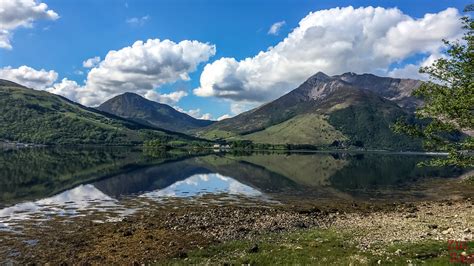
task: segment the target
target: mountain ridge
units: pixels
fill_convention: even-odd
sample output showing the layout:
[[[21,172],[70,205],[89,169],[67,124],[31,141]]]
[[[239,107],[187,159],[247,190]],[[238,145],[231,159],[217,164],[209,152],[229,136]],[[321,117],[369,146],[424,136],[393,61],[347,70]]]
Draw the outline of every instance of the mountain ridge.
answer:
[[[0,138],[47,144],[78,144],[93,143],[132,144],[141,143],[148,137],[170,140],[197,140],[185,134],[194,134],[197,138],[236,140],[250,140],[256,143],[284,145],[288,144],[333,147],[343,147],[354,146],[373,149],[408,150],[420,150],[420,143],[405,136],[395,134],[391,129],[392,124],[399,118],[413,119],[413,108],[419,105],[421,101],[412,97],[410,93],[420,85],[422,81],[381,77],[370,74],[357,74],[349,72],[331,77],[319,71],[296,88],[275,100],[231,118],[220,121],[198,120],[167,105],[148,100],[137,94],[129,92],[113,97],[96,108],[86,107],[60,96],[43,91],[34,90],[0,78],[1,110],[0,125],[4,125],[0,133]],[[22,123],[17,122],[18,117]]]
[[[185,133],[195,129],[211,125],[214,122],[207,120],[203,120],[194,118],[187,114],[178,111],[168,105],[149,100],[137,94],[128,92],[116,96],[106,101],[95,109],[143,124],[176,132]]]
[[[386,77],[382,77],[369,73],[358,74],[351,72],[347,72],[340,75],[334,76],[355,86],[378,93],[384,97],[397,103],[400,107],[408,109],[412,111],[423,103],[421,100],[412,96],[413,90],[419,87],[423,82],[419,80]],[[373,86],[377,83],[377,87]]]
[[[419,144],[392,132],[390,128],[396,119],[412,116],[412,106],[418,106],[417,102],[408,97],[402,97],[420,85],[420,81],[404,81],[400,79],[384,78],[369,74],[360,75],[348,73],[332,77],[319,72],[309,78],[295,89],[275,100],[236,116],[216,123],[198,132],[198,136],[206,137],[212,139],[246,139],[258,142],[268,141],[273,144],[295,144],[328,145],[349,140],[351,144],[362,143],[369,148],[407,149],[411,148],[420,149]],[[368,85],[368,80],[383,80],[379,87],[377,84]],[[300,132],[306,132],[307,136],[301,139]],[[353,121],[345,120],[344,115],[351,117]],[[398,92],[397,84],[403,84]],[[371,138],[378,140],[372,143]],[[293,124],[298,130],[292,129]],[[404,101],[394,101],[399,98]],[[346,138],[339,138],[342,134]],[[285,137],[278,140],[278,136]]]
[[[88,107],[83,106],[64,97],[44,91],[31,89],[16,83],[0,79],[0,139],[40,144],[95,144],[118,145],[140,144],[149,139],[160,139],[168,141],[175,140],[197,140],[197,138],[166,130],[161,130],[151,126],[137,123]]]

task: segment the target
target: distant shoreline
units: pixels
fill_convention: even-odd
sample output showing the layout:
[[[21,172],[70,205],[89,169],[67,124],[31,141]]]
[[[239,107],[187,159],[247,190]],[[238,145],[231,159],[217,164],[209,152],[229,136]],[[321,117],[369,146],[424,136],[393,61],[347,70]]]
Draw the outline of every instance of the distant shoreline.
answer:
[[[444,152],[409,151],[393,151],[387,150],[367,149],[363,150],[349,149],[319,149],[321,150],[313,149],[237,149],[233,148],[221,149],[210,147],[205,148],[201,147],[201,150],[207,150],[211,152],[220,152],[224,153],[235,152],[280,152],[303,153],[355,153],[359,154],[370,153],[393,154],[408,155],[417,155],[440,156],[446,156],[450,153]],[[63,144],[53,145],[37,144],[0,140],[0,148],[5,148],[9,149],[16,148],[45,148],[62,147],[97,148],[130,147],[139,148],[143,148],[143,145],[112,145],[90,144],[71,144],[61,145]],[[174,150],[193,150],[193,147],[184,147],[180,148],[172,148],[167,151]]]

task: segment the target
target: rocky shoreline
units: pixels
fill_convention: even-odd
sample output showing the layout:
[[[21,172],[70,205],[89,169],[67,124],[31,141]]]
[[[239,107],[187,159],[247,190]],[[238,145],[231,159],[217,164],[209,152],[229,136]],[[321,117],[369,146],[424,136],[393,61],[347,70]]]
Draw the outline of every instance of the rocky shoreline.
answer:
[[[445,241],[452,239],[467,241],[473,241],[474,221],[474,205],[473,198],[466,198],[433,202],[424,202],[376,205],[370,204],[325,205],[298,207],[298,205],[250,204],[243,206],[232,204],[221,205],[217,204],[202,205],[197,203],[178,208],[172,206],[146,209],[117,222],[102,222],[91,217],[84,216],[75,218],[73,222],[66,222],[61,217],[57,217],[38,226],[25,227],[25,234],[18,234],[10,232],[0,232],[0,247],[0,257],[3,261],[23,264],[28,262],[58,264],[63,263],[110,264],[151,263],[176,258],[185,258],[189,252],[229,241],[245,239],[251,241],[263,235],[314,229],[332,229],[353,235],[353,241],[359,249],[377,254],[383,254],[381,247],[390,244],[430,240]]]

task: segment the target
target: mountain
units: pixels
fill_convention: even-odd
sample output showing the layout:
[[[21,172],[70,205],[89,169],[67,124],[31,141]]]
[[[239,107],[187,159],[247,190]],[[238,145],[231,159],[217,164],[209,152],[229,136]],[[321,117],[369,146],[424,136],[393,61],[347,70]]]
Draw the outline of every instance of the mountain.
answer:
[[[193,129],[200,128],[211,125],[214,121],[196,119],[184,113],[179,112],[173,108],[167,105],[148,100],[137,94],[127,92],[110,99],[102,104],[97,108],[98,110],[122,117],[140,123],[177,132],[188,132]]]
[[[114,145],[137,144],[149,139],[160,139],[164,141],[180,140],[182,141],[195,140],[195,138],[181,134],[154,128],[131,121],[90,108],[86,107],[60,96],[43,91],[34,90],[9,81],[0,79],[0,139],[30,143],[45,144],[105,144]]]
[[[311,77],[297,88],[285,95],[271,102],[232,118],[220,121],[200,131],[197,135],[211,139],[246,139],[259,143],[282,144],[308,144],[318,146],[328,146],[343,143],[374,149],[420,149],[420,143],[404,136],[393,133],[390,127],[398,118],[412,116],[412,108],[419,104],[418,100],[412,98],[409,93],[420,85],[420,81],[385,78],[379,77],[369,74],[358,75],[351,72],[332,77],[320,72]]]
[[[350,72],[339,75],[334,77],[344,81],[358,88],[369,90],[385,98],[395,102],[400,106],[406,109],[413,110],[423,102],[418,98],[413,97],[412,93],[414,89],[419,87],[423,82],[419,80],[384,77],[380,77],[372,74],[363,74],[359,75],[352,72]]]

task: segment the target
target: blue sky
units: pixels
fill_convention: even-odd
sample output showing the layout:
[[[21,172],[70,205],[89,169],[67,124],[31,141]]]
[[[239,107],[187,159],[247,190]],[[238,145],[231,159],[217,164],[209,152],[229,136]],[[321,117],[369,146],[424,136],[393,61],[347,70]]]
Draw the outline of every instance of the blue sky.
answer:
[[[339,7],[353,6],[354,8],[372,6],[391,8],[396,7],[405,15],[415,20],[422,18],[427,13],[439,13],[449,7],[453,7],[461,11],[470,1],[424,1],[328,1],[268,0],[188,1],[178,0],[156,1],[148,0],[136,1],[110,0],[104,1],[84,0],[80,1],[44,0],[36,3],[42,2],[59,15],[59,19],[32,19],[32,27],[21,26],[9,29],[11,49],[0,49],[0,68],[5,67],[17,68],[24,65],[37,70],[52,70],[58,73],[57,83],[65,77],[82,85],[87,78],[87,69],[81,65],[84,60],[97,56],[103,60],[109,51],[118,50],[131,45],[138,40],[158,39],[163,40],[168,39],[176,43],[185,40],[194,40],[215,46],[215,54],[210,56],[208,61],[200,62],[195,72],[189,73],[190,79],[167,82],[159,85],[158,92],[164,94],[183,89],[189,94],[173,104],[185,110],[200,109],[200,114],[209,113],[215,119],[225,114],[234,115],[237,111],[231,109],[232,104],[244,110],[276,97],[292,88],[282,89],[253,88],[250,84],[241,89],[244,93],[234,97],[228,96],[228,90],[216,91],[211,89],[203,90],[199,97],[192,90],[201,86],[199,81],[205,65],[224,57],[233,58],[238,62],[248,57],[255,57],[258,53],[278,44],[311,12]],[[419,63],[431,55],[438,54],[434,50],[426,51],[416,48],[389,62],[391,69]],[[285,22],[277,34],[268,34],[271,25],[281,21]],[[295,79],[283,86],[292,86],[302,79],[295,74]],[[242,74],[234,74],[246,82],[251,79]],[[215,86],[221,77],[210,77]],[[271,96],[256,96],[257,92]],[[453,36],[448,31],[446,36]],[[314,73],[319,70],[314,66]],[[202,97],[206,92],[208,97]]]

